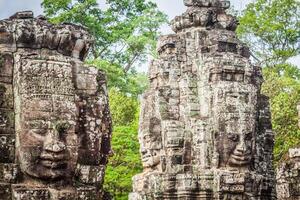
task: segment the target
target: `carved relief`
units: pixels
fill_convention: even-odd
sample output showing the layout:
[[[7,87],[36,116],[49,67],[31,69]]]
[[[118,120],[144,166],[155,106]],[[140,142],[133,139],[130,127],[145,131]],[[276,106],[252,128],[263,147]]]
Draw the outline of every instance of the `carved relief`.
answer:
[[[130,196],[130,200],[143,199],[238,199],[275,199],[275,179],[272,164],[272,155],[274,135],[272,131],[268,99],[260,93],[262,81],[261,68],[252,65],[249,59],[249,49],[239,41],[234,31],[238,23],[235,17],[224,12],[229,6],[229,1],[195,0],[184,0],[184,4],[188,7],[187,11],[173,20],[171,24],[175,34],[160,37],[158,44],[159,57],[151,63],[149,70],[150,87],[145,96],[155,96],[154,100],[142,99],[142,112],[140,120],[140,139],[141,149],[159,148],[154,153],[150,154],[152,167],[148,171],[148,165],[144,165],[144,172],[135,176],[133,180],[133,192]],[[149,132],[149,119],[154,118],[160,120],[160,131]],[[156,196],[152,184],[162,181],[160,195]],[[145,139],[141,139],[141,135],[146,135]],[[145,164],[146,159],[141,155]],[[148,114],[146,118],[144,111]]]
[[[228,118],[221,116],[219,116],[224,118],[219,120],[219,132],[216,133],[216,144],[219,156],[220,156],[220,167],[249,167],[253,160],[252,161],[254,151],[255,141],[254,139],[255,135],[255,127],[256,123],[253,121],[253,117],[249,116],[245,116],[233,115]]]
[[[32,12],[22,12],[16,14],[8,20],[0,20],[0,25],[6,34],[0,34],[0,56],[2,60],[0,64],[0,149],[1,153],[0,160],[0,193],[8,200],[15,199],[22,200],[33,199],[54,200],[63,199],[67,200],[76,199],[103,199],[103,192],[102,186],[108,157],[111,152],[110,142],[111,136],[111,122],[108,104],[105,75],[100,70],[86,66],[82,62],[87,53],[92,40],[86,31],[81,27],[74,25],[53,25],[41,18],[33,18]]]

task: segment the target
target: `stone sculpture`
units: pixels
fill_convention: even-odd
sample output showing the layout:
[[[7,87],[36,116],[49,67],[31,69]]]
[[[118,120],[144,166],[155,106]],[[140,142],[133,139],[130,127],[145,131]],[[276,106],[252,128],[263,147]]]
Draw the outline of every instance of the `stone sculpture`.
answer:
[[[268,99],[259,92],[263,81],[260,67],[252,65],[249,60],[250,54],[249,49],[237,39],[235,32],[238,23],[235,17],[224,12],[230,5],[230,1],[208,0],[184,0],[185,5],[189,7],[186,12],[174,19],[171,24],[175,34],[160,37],[158,47],[159,58],[152,61],[149,71],[150,88],[143,97],[139,136],[144,172],[133,177],[133,191],[129,196],[130,200],[169,199],[240,199],[253,199],[257,200],[275,199],[275,175],[272,164],[273,158],[273,137]]]
[[[0,157],[0,199],[7,200],[51,200],[62,200],[75,199],[88,200],[103,199],[103,191],[102,186],[107,159],[111,151],[110,143],[111,137],[111,120],[109,111],[105,77],[104,73],[97,69],[84,65],[83,61],[93,40],[84,28],[76,25],[69,24],[53,25],[46,21],[44,17],[33,18],[33,12],[26,11],[17,13],[9,19],[0,21]]]
[[[286,159],[283,163],[281,163],[277,170],[277,187],[276,185],[277,193],[277,199],[284,200],[296,200],[300,199],[300,172],[299,174],[300,168],[300,148],[293,148],[295,149],[290,149],[288,155]]]
[[[284,200],[296,200],[300,199],[300,148],[298,147],[299,148],[294,148],[290,149],[288,155],[284,158],[285,160],[281,163],[280,164],[277,169],[277,183],[276,187],[277,191],[277,199]],[[300,128],[300,102],[297,107],[298,111],[298,122],[299,130]]]

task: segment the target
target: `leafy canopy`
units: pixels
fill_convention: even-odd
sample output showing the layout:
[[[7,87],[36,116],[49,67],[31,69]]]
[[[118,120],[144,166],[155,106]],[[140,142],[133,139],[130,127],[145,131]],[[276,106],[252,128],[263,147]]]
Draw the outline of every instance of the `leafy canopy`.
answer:
[[[257,58],[265,65],[272,65],[284,62],[291,57],[295,56],[300,53],[300,1],[296,0],[258,0],[254,3],[250,3],[247,7],[240,19],[240,25],[237,31],[242,40],[248,43]]]
[[[53,23],[67,22],[79,24],[85,26],[95,38],[95,45],[92,50],[92,57],[98,59],[107,61],[123,69],[126,74],[135,64],[136,64],[144,61],[147,55],[153,53],[156,45],[156,40],[158,36],[159,26],[167,21],[166,15],[159,11],[156,4],[150,1],[140,0],[106,0],[105,4],[101,8],[98,4],[97,0],[43,0],[42,4],[46,16],[50,18]]]
[[[132,190],[132,177],[142,171],[142,167],[139,152],[139,144],[137,138],[138,128],[138,124],[139,104],[136,98],[128,97],[122,93],[112,88],[109,93],[112,116],[114,125],[114,129],[113,134],[112,143],[114,154],[112,158],[109,161],[106,172],[104,186],[105,190],[110,192],[114,197],[116,199],[120,200],[124,199],[124,200],[128,199],[128,195]]]
[[[133,71],[132,69],[130,73],[125,73],[119,66],[115,65],[112,64],[107,61],[98,59],[94,60],[92,60],[88,61],[88,63],[96,67],[105,71],[107,76],[108,88],[113,89],[122,93],[125,95],[129,95],[136,98],[144,92],[148,86],[149,82],[146,73],[137,73],[134,69]]]
[[[290,64],[277,65],[277,66],[273,68],[264,68],[265,83],[263,85],[262,90],[266,95],[270,97],[270,101],[272,114],[272,118],[273,130],[275,133],[275,145],[274,154],[276,162],[281,160],[286,152],[288,152],[288,149],[292,147],[299,146],[300,142],[300,131],[298,127],[298,115],[296,107],[298,102],[300,102],[300,69]]]
[[[297,0],[258,0],[249,4],[240,19],[240,25],[238,28],[238,34],[242,40],[250,46],[254,55],[259,62],[258,64],[263,66],[263,70],[265,81],[262,88],[263,93],[270,97],[270,101],[272,116],[273,129],[275,133],[275,144],[274,153],[276,162],[281,160],[288,149],[300,145],[300,131],[297,126],[297,111],[296,107],[298,102],[300,102],[300,67],[288,63],[287,59],[300,54],[300,2]]]

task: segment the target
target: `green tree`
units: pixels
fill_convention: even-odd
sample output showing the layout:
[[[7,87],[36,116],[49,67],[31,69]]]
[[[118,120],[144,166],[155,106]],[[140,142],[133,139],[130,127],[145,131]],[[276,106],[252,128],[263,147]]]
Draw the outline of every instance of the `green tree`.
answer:
[[[300,70],[298,65],[298,67],[288,63],[288,59],[294,56],[299,55],[300,51],[300,2],[296,0],[258,0],[253,3],[250,3],[240,18],[240,25],[237,30],[239,37],[251,47],[252,55],[259,65],[263,66],[263,70],[265,81],[262,88],[263,93],[270,97],[273,129],[276,135],[274,152],[276,161],[279,161],[289,148],[300,145],[300,132],[297,126],[297,112],[296,107],[298,102],[300,102]]]
[[[53,23],[68,22],[79,24],[85,26],[95,38],[95,44],[92,50],[92,58],[108,61],[111,64],[120,67],[126,74],[136,64],[144,61],[146,56],[154,52],[158,35],[158,30],[161,24],[165,23],[167,19],[165,14],[159,11],[156,4],[150,1],[140,0],[105,0],[106,5],[102,8],[100,8],[96,0],[43,0],[42,4],[45,14]]]
[[[300,1],[296,0],[258,0],[254,3],[250,3],[240,18],[240,25],[237,30],[237,32],[241,39],[246,42],[250,46],[254,56],[265,66],[273,66],[279,63],[285,63],[290,58],[299,54],[300,52]]]
[[[277,65],[275,69],[273,68],[264,68],[265,83],[263,85],[262,90],[266,95],[270,97],[270,101],[272,114],[272,119],[273,129],[276,134],[275,149],[274,148],[275,161],[278,162],[288,150],[289,148],[297,146],[300,144],[300,131],[298,127],[298,115],[296,107],[298,102],[300,101],[300,70],[295,66],[288,64],[281,65]]]
[[[114,126],[126,126],[132,124],[136,118],[135,114],[136,114],[138,109],[138,105],[139,105],[136,99],[131,97],[128,97],[122,93],[113,88],[109,92],[109,96],[111,113]]]
[[[107,191],[117,199],[120,200],[124,199],[128,199],[128,195],[132,190],[132,177],[142,171],[142,167],[140,159],[139,150],[139,144],[137,140],[137,125],[133,125],[129,126],[123,126],[115,127],[113,132],[114,136],[112,140],[114,155],[110,160],[106,172],[105,178],[104,189]]]
[[[111,110],[113,118],[114,128],[112,142],[113,149],[114,155],[110,158],[108,166],[106,171],[104,187],[106,191],[109,191],[116,199],[120,200],[124,200],[128,198],[128,194],[132,191],[132,177],[142,171],[142,167],[140,159],[139,150],[139,144],[137,139],[138,127],[138,121],[139,105],[138,101],[134,98],[128,97],[112,88],[109,95],[110,97]]]
[[[118,91],[126,95],[129,95],[136,98],[144,92],[148,86],[149,82],[146,74],[144,73],[139,73],[134,70],[129,71],[131,72],[125,73],[119,66],[111,64],[107,61],[98,59],[94,59],[96,60],[92,60],[88,61],[88,63],[99,68],[104,70],[106,72],[108,84],[108,88],[112,89],[113,88]]]

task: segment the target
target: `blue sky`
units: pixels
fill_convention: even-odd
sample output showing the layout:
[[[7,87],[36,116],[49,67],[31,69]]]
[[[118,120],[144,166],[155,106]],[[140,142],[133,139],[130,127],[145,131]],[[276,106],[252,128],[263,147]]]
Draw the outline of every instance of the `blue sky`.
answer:
[[[42,14],[43,14],[43,12],[40,5],[42,1],[43,0],[0,0],[0,19],[8,18],[9,16],[13,15],[16,11],[30,10],[34,11],[35,16]],[[186,8],[183,4],[183,0],[154,0],[157,4],[160,10],[164,12],[168,15],[170,19],[174,18],[177,15],[179,15],[184,12]],[[247,4],[256,0],[231,0],[231,4],[233,5],[235,9],[240,10],[244,9]],[[172,32],[170,28],[166,25],[164,25],[161,29],[162,33],[165,34]],[[299,66],[300,68],[300,56],[298,56],[290,60],[293,63]],[[104,5],[105,0],[98,0],[98,1],[100,5]],[[141,67],[144,68],[146,67]],[[144,70],[143,68],[142,71]]]

